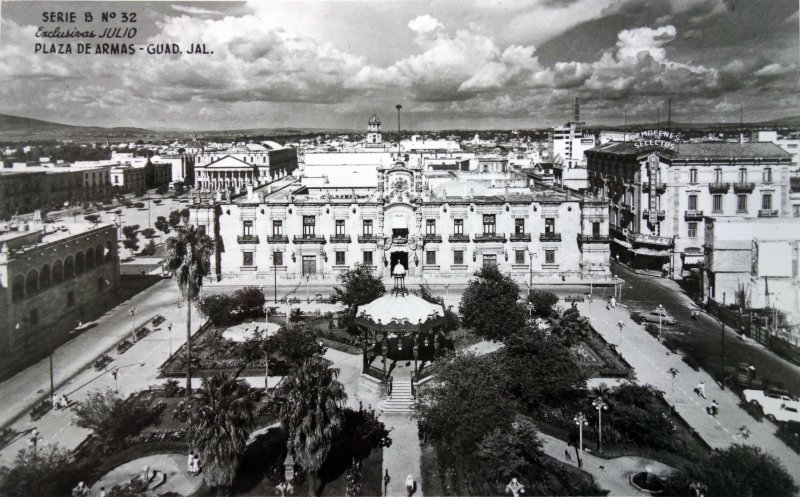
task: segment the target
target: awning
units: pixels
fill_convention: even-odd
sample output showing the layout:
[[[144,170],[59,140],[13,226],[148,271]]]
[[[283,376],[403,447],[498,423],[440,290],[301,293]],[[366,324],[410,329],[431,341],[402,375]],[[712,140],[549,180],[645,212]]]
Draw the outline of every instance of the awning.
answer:
[[[613,238],[612,237],[612,241],[624,247],[629,249],[632,248],[632,245],[626,241],[621,239]]]
[[[669,257],[671,251],[667,250],[657,250],[648,248],[638,247],[634,249],[633,248],[633,252],[638,255],[652,256],[661,257]]]

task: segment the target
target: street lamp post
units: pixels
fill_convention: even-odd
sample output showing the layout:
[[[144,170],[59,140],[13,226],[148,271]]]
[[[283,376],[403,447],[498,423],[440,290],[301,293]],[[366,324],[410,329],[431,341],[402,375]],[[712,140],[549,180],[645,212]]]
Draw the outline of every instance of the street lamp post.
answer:
[[[583,449],[583,427],[588,425],[585,415],[582,412],[573,418],[575,423],[578,425],[579,429],[578,461],[580,467],[582,465],[581,456]]]
[[[532,280],[533,260],[534,258],[538,257],[538,254],[529,249],[528,248],[529,258],[529,288],[532,288]]]
[[[135,320],[134,315],[135,317],[136,308],[132,307],[129,312],[130,312],[131,318],[132,339],[132,343],[136,341],[135,334]]]
[[[172,354],[172,323],[169,323],[168,325],[169,339],[169,355],[171,358]]]
[[[659,315],[659,327],[658,340],[661,341],[662,337],[662,318],[664,310],[664,309],[663,305],[659,304],[657,308]]]
[[[268,387],[269,375],[269,342],[268,319],[268,307],[266,303],[266,296],[265,299],[264,307],[265,317],[265,330],[264,334],[265,354],[265,393],[269,391]]]
[[[721,339],[722,343],[721,350],[721,390],[725,390],[725,324],[722,318],[722,314],[720,311],[721,335]],[[727,293],[723,292],[723,310],[725,306],[726,294]]]
[[[593,401],[592,404],[598,412],[598,453],[602,452],[602,411],[607,409],[608,407],[605,401],[600,397],[599,397]]]
[[[622,321],[619,321],[617,324],[619,331],[619,335],[618,346],[621,346],[622,338],[622,332],[625,325]]]

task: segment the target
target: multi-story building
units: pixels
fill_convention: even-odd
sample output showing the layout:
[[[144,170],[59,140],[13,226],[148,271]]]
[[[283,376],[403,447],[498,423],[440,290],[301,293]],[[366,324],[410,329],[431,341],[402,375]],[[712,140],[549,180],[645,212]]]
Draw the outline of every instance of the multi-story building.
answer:
[[[147,189],[156,188],[162,186],[167,187],[172,181],[172,164],[165,162],[148,162],[144,168],[145,172],[145,184]]]
[[[699,266],[704,261],[705,221],[707,217],[735,216],[741,219],[789,216],[789,189],[790,155],[772,143],[672,143],[664,131],[657,136],[648,136],[633,142],[607,144],[587,152],[590,189],[593,194],[610,200],[610,231],[613,241],[612,254],[639,267],[679,271]]]
[[[800,317],[800,273],[798,269],[798,255],[800,251],[800,219],[746,219],[726,217],[714,218],[706,217],[706,244],[704,297],[729,304],[735,303],[746,308],[773,308],[784,312],[792,324],[797,324]],[[792,342],[796,343],[798,336],[794,336]]]
[[[258,187],[290,174],[298,167],[297,150],[292,148],[285,148],[274,142],[265,142],[265,145],[251,144],[236,148],[223,151],[211,151],[199,153],[195,160],[195,187],[201,191],[241,193],[246,190],[247,186]]]
[[[359,263],[372,267],[385,278],[398,263],[406,268],[411,278],[453,278],[465,282],[480,266],[495,265],[525,282],[609,280],[608,201],[588,198],[565,191],[493,188],[459,178],[431,189],[421,168],[408,166],[403,161],[376,168],[376,188],[348,192],[310,188],[294,178],[286,178],[229,202],[192,206],[190,223],[201,226],[218,240],[213,270],[217,278],[302,278],[327,279],[335,285],[337,275]]]
[[[593,135],[584,133],[580,128],[580,123],[574,122],[570,122],[561,127],[557,127],[552,130],[552,139],[553,155],[556,156],[560,155],[563,160],[563,167],[569,169],[577,167],[585,167],[586,163],[585,152],[595,147],[595,139]]]
[[[104,305],[111,290],[118,285],[118,261],[116,228],[112,225],[96,225],[81,223],[59,225],[35,223],[3,223],[0,227],[0,328],[0,355],[17,356],[45,351],[65,332],[74,328],[91,308]]]
[[[147,188],[146,179],[146,167],[137,167],[128,164],[115,166],[110,169],[110,183],[115,194],[124,194],[129,193],[140,194],[145,192]]]
[[[170,164],[171,168],[171,181],[176,182],[184,182],[190,185],[194,185],[194,155],[185,153],[180,155],[174,154],[157,155],[151,158],[151,162],[156,163],[163,163]]]

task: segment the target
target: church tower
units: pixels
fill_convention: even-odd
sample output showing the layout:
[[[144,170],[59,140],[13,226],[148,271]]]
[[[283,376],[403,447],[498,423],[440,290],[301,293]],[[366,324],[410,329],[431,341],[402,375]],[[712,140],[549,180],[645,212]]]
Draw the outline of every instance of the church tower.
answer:
[[[373,114],[368,122],[368,132],[366,138],[366,142],[367,146],[371,146],[378,145],[382,144],[381,123],[379,119],[376,114]]]

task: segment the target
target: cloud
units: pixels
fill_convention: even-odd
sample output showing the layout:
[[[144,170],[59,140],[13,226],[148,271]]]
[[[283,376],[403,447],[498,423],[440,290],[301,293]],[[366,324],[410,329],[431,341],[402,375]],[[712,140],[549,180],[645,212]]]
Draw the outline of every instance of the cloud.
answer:
[[[408,25],[409,29],[419,34],[426,34],[445,27],[436,19],[426,14],[417,17],[409,22]]]
[[[654,60],[663,60],[665,57],[665,50],[661,47],[674,40],[677,32],[675,26],[668,25],[653,29],[645,27],[629,30],[625,30],[619,33],[617,45],[619,58],[630,57],[636,57],[642,52],[647,52]]]
[[[202,8],[198,7],[182,5],[178,4],[175,4],[171,6],[175,10],[184,13],[192,15],[222,15],[223,13],[219,11]]]
[[[774,63],[766,65],[754,73],[754,76],[759,77],[765,77],[769,78],[781,76],[789,73],[796,72],[797,68],[797,64],[790,64],[785,66],[778,63]]]

